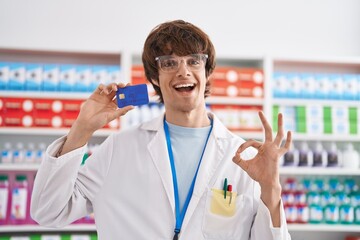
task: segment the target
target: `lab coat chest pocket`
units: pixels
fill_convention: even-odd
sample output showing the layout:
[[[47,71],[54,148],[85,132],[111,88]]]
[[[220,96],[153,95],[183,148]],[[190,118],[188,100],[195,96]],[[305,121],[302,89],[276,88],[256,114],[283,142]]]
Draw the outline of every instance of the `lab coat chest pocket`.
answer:
[[[234,191],[231,202],[229,205],[230,198],[228,194],[224,200],[224,193],[222,190],[214,189],[209,189],[207,192],[204,216],[202,226],[203,235],[205,239],[224,239],[228,240],[235,239],[237,240],[242,239],[248,239],[253,218],[252,207],[253,209],[252,201],[250,197],[243,194],[238,194]]]

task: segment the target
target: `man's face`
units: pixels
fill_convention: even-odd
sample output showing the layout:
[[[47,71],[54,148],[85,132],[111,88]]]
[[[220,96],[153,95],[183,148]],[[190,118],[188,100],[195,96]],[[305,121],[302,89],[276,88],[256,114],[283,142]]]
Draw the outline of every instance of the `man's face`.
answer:
[[[165,106],[167,110],[172,110],[188,112],[197,108],[205,106],[205,100],[204,95],[207,78],[206,79],[205,68],[206,60],[207,56],[202,54],[195,54],[181,57],[175,55],[167,56],[162,56],[157,59],[159,70],[159,81],[158,83],[162,93]]]

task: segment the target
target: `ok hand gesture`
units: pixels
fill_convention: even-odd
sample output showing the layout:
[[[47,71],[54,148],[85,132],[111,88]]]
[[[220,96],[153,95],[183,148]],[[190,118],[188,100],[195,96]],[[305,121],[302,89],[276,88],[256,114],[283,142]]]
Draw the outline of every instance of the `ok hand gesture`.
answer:
[[[284,135],[283,122],[283,118],[282,114],[278,114],[278,131],[274,140],[273,137],[272,129],[269,124],[264,115],[263,112],[259,112],[259,116],[261,120],[265,133],[265,142],[262,143],[254,140],[249,140],[242,144],[238,149],[235,154],[233,158],[233,162],[240,166],[249,176],[260,184],[261,188],[278,188],[280,184],[279,175],[279,161],[280,157],[284,155],[288,151],[291,144],[291,133],[289,130],[284,146],[281,145]],[[249,160],[243,160],[240,155],[247,147],[255,147],[258,151],[257,155],[253,158]]]

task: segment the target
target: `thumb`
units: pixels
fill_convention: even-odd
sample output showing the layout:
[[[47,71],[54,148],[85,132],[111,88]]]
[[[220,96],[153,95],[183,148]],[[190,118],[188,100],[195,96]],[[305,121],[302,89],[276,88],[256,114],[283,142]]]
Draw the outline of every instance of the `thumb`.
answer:
[[[232,159],[233,162],[240,167],[245,171],[247,172],[247,171],[249,167],[249,162],[242,159],[239,152],[236,152],[236,153]]]
[[[135,106],[131,106],[131,105],[129,106],[125,106],[127,107],[120,108],[116,110],[113,116],[113,119],[112,120],[124,115],[128,113],[127,112],[135,108],[133,107]]]

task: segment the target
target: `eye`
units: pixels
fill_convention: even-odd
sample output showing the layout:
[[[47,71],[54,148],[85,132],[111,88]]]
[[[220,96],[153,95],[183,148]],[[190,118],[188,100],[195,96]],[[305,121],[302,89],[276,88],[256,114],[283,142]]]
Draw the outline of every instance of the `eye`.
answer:
[[[193,58],[189,58],[187,61],[187,65],[192,66],[196,66],[200,65],[200,59],[196,57],[191,57]]]
[[[178,63],[175,59],[165,59],[167,60],[163,60],[161,64],[163,66],[161,67],[168,68],[172,68],[177,67]]]

